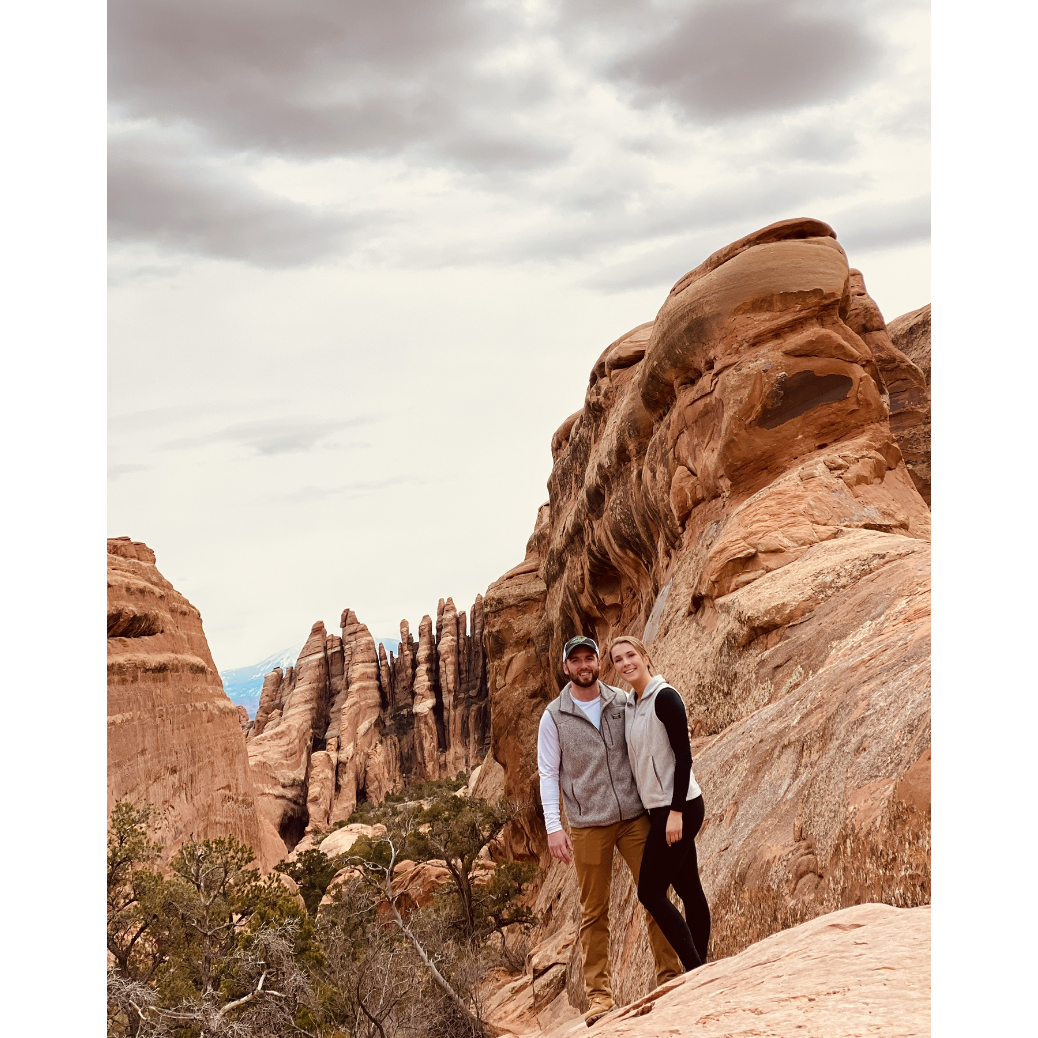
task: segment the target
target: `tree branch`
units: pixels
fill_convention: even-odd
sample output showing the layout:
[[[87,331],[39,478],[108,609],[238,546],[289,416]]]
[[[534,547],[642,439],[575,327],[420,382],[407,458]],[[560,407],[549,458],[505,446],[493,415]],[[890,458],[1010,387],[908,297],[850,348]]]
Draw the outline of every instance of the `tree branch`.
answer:
[[[405,923],[394,901],[389,899],[389,904],[395,923],[409,940],[424,963],[430,971],[435,981],[454,1003],[472,1025],[479,1031],[483,1030],[484,1024],[473,1014],[464,1000],[460,997],[442,974],[410,928]]]
[[[264,970],[259,979],[256,989],[247,995],[229,1003],[220,1009],[217,1015],[217,1019],[221,1019],[231,1010],[237,1008],[250,1002],[263,993],[263,984],[268,972]],[[265,994],[283,997],[279,992],[269,991]]]
[[[357,1003],[360,1009],[376,1028],[381,1038],[386,1038],[385,1031],[380,1020],[371,1014],[364,1003],[363,999],[360,994],[360,980],[358,980],[357,987]]]

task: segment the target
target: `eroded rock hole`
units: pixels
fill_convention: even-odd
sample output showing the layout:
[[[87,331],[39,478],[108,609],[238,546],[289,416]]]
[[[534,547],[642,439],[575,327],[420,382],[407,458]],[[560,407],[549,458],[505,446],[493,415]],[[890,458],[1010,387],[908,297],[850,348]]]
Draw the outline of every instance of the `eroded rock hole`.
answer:
[[[154,635],[162,632],[163,628],[161,618],[157,613],[147,612],[139,612],[131,608],[116,608],[107,613],[107,637],[139,638]]]
[[[819,375],[812,371],[806,370],[791,375],[779,374],[768,396],[765,407],[758,424],[764,429],[773,429],[825,403],[842,400],[848,395],[854,383],[850,376],[837,374]]]
[[[308,823],[308,814],[304,808],[295,807],[284,815],[279,826],[279,834],[290,853],[303,837]]]

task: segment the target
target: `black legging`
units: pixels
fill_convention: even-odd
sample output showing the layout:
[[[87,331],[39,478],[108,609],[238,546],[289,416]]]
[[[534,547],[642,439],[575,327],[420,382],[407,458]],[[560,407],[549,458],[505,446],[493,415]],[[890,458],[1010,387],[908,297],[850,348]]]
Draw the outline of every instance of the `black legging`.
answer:
[[[709,908],[699,877],[695,838],[704,820],[704,802],[702,795],[684,805],[682,839],[671,846],[667,845],[665,835],[670,806],[650,810],[650,832],[644,849],[637,892],[639,900],[655,921],[680,958],[686,971],[702,965],[706,958],[711,924]],[[667,890],[672,885],[684,904],[685,919],[669,899]]]

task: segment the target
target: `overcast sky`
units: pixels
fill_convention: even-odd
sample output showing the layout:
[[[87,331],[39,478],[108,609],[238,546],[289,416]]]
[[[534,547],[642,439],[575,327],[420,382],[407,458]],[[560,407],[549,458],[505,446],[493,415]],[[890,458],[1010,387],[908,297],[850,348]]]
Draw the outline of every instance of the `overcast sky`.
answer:
[[[929,7],[909,1],[671,0],[438,0],[110,0],[111,79],[110,533],[144,540],[156,550],[160,569],[199,608],[219,668],[249,664],[302,639],[317,618],[336,630],[341,608],[352,607],[377,636],[394,636],[401,616],[416,622],[447,594],[462,608],[521,557],[550,473],[550,434],[582,403],[589,369],[606,344],[656,313],[672,283],[718,247],[774,220],[806,215],[830,221],[888,320],[929,302]]]

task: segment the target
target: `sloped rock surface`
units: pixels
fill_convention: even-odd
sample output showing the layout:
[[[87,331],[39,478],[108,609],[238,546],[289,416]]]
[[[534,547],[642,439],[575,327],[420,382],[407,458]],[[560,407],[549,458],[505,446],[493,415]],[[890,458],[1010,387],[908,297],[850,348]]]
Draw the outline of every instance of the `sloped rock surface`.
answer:
[[[666,1035],[692,1035],[704,1038],[750,1038],[754,1036],[803,1036],[807,1038],[846,1038],[873,1034],[883,1038],[919,1038],[930,1035],[930,912],[928,906],[902,910],[879,904],[865,904],[827,915],[760,941],[738,955],[701,967],[608,1014],[593,1029],[604,1038],[655,1038]],[[587,1031],[581,1019],[539,1033],[555,1038]]]
[[[280,848],[272,832],[263,830],[258,819],[238,708],[227,698],[205,638],[199,611],[160,574],[153,551],[143,543],[121,537],[108,539],[108,810],[125,797],[154,806],[158,837],[170,852],[192,836],[203,838],[232,835],[253,847],[264,866],[278,860]]]

